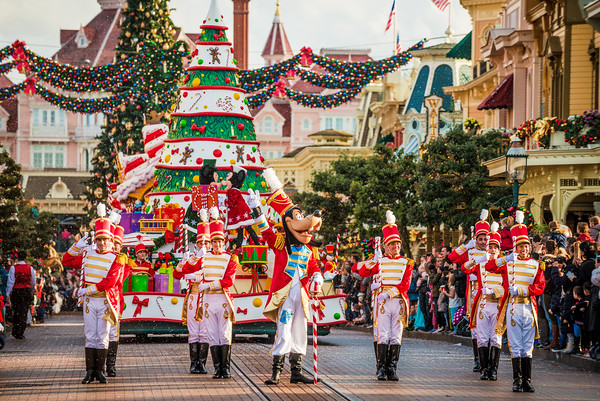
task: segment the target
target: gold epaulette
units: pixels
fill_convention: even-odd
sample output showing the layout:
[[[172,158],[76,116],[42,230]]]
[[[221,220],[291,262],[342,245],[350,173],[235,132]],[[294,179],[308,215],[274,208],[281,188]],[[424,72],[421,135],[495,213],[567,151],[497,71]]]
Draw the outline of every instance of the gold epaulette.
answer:
[[[545,262],[541,261],[538,261],[540,269],[543,271],[545,271],[546,265],[545,266]]]
[[[411,258],[407,258],[407,265],[409,266],[413,266],[413,268],[415,264],[414,260],[410,259]]]
[[[127,264],[128,262],[128,258],[125,254],[121,253],[116,258],[116,263],[123,265]]]
[[[231,260],[237,265],[241,264],[239,262],[239,256],[236,254],[232,254],[231,256]]]
[[[276,238],[274,246],[275,249],[279,250],[283,250],[285,247],[285,236],[280,234],[276,234]]]

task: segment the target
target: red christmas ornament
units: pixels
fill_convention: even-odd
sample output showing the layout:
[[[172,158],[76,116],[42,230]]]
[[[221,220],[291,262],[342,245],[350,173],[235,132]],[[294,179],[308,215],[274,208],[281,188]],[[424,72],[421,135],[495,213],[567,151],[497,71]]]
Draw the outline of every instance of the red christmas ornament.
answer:
[[[190,199],[191,198],[187,195],[184,197],[184,201],[188,202]]]
[[[237,127],[239,129],[237,130],[243,131],[245,127],[242,123],[239,123]]]
[[[197,158],[196,161],[197,164],[200,165],[203,163],[203,159],[201,158]]]
[[[222,156],[222,151],[218,149],[216,149],[213,151],[213,155],[218,158]]]
[[[153,183],[153,187],[154,185],[155,189],[158,185],[158,181],[155,180]]]
[[[226,78],[223,80],[227,83],[230,83],[231,82],[230,78]]]
[[[187,92],[183,92],[182,95],[185,99],[188,95],[188,93]]]

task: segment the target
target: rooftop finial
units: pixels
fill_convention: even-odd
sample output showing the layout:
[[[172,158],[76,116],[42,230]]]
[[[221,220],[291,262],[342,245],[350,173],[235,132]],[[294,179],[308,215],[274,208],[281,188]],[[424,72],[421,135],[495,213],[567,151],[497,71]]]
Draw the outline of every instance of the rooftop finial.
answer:
[[[276,3],[276,10],[275,15],[279,16],[280,14],[280,4],[279,0],[277,0]]]

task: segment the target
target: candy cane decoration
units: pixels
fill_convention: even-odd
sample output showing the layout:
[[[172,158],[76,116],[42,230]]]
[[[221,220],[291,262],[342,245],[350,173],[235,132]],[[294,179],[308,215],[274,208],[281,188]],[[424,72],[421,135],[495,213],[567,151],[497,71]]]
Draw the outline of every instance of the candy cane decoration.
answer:
[[[185,252],[189,252],[189,248],[188,231],[188,225],[186,224],[184,224],[184,242]]]
[[[471,239],[475,239],[474,234],[475,236],[474,226],[472,226],[470,227],[471,235]]]
[[[337,235],[335,251],[334,255],[334,259],[335,267],[336,271],[339,271],[338,266],[338,254],[339,249],[340,237],[339,232]]]
[[[318,381],[317,373],[318,369],[317,344],[317,328],[318,314],[319,302],[317,298],[317,294],[315,292],[313,295],[313,337],[313,376],[314,384],[317,385]]]

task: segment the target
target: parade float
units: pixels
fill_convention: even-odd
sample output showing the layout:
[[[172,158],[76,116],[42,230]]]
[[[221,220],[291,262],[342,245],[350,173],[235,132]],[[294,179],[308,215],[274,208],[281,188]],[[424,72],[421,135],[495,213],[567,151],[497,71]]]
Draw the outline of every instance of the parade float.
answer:
[[[241,196],[246,198],[250,189],[260,191],[262,211],[274,224],[279,217],[266,203],[270,193],[262,174],[266,167],[260,151],[244,90],[239,87],[238,70],[222,16],[213,0],[208,15],[201,25],[202,32],[198,38],[180,87],[177,103],[172,109],[169,124],[150,124],[142,129],[145,153],[131,156],[118,155],[119,184],[112,187],[109,202],[113,207],[122,209],[121,224],[125,229],[124,246],[131,250],[140,242],[149,248],[155,273],[153,277],[133,275],[124,282],[125,309],[121,321],[121,334],[163,334],[188,332],[182,322],[182,308],[187,282],[173,279],[173,270],[186,251],[194,253],[195,235],[200,210],[216,206],[229,229],[230,251],[240,239],[244,245],[237,250],[240,263],[231,292],[234,298],[236,319],[234,334],[276,334],[276,326],[262,314],[270,286],[273,254],[266,246],[254,243],[247,234],[252,230],[258,234],[258,227],[237,227],[235,206]],[[319,335],[327,334],[331,325],[345,323],[345,296],[336,294],[329,280],[319,301]]]

